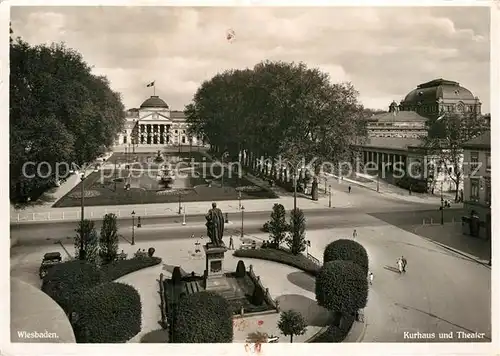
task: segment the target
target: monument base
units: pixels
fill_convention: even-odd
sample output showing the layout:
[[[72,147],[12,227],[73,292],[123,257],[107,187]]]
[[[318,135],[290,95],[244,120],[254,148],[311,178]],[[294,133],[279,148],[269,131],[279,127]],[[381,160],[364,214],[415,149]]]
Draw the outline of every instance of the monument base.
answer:
[[[205,290],[210,291],[219,292],[219,293],[233,290],[231,286],[227,280],[224,275],[220,276],[216,276],[208,277],[205,282]]]

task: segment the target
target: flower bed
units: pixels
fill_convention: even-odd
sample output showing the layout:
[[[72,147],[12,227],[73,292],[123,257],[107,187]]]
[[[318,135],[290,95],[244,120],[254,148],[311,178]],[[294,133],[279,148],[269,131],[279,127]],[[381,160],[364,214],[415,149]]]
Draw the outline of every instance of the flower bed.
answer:
[[[112,263],[102,266],[101,271],[101,276],[102,282],[108,282],[113,281],[123,276],[136,271],[159,264],[163,259],[156,257],[142,256],[144,257],[135,257],[130,259],[111,262]]]
[[[299,269],[314,276],[316,276],[319,271],[320,267],[315,263],[302,254],[298,255],[294,255],[286,250],[282,249],[275,249],[267,248],[265,249],[243,249],[237,250],[232,254],[237,257],[249,258],[253,258],[272,261],[288,265]]]
[[[261,187],[253,185],[248,185],[250,186],[242,186],[235,188],[236,191],[247,192],[256,192],[261,191],[264,189]]]

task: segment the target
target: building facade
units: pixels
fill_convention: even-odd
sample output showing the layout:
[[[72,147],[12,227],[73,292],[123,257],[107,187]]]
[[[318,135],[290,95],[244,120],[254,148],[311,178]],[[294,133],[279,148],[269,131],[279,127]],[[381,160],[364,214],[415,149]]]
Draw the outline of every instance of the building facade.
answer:
[[[436,119],[443,114],[472,113],[481,114],[481,103],[478,98],[473,95],[471,91],[461,86],[458,82],[442,79],[436,79],[434,80],[420,84],[406,95],[404,99],[398,105],[394,100],[389,106],[389,112],[374,115],[367,119],[367,125],[369,137],[387,137],[408,138],[413,139],[428,135],[426,121]]]
[[[480,236],[490,239],[491,229],[491,151],[490,130],[481,135],[467,142],[464,146],[464,160],[467,164],[464,164],[464,208],[468,217],[474,214],[478,216],[484,228],[480,230]]]
[[[169,146],[196,145],[202,144],[201,137],[191,137],[188,133],[188,126],[185,115],[182,111],[175,111],[170,109],[166,102],[157,96],[152,96],[144,101],[139,108],[129,109],[126,113],[126,121],[124,131],[118,135],[115,148],[145,147],[158,146],[162,147]]]

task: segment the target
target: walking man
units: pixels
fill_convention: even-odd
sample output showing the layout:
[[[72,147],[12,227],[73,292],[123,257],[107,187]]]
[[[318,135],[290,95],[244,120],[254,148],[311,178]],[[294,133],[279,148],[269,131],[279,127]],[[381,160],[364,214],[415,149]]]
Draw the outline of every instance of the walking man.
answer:
[[[401,257],[402,265],[402,271],[405,272],[406,272],[407,261],[404,256]]]
[[[357,233],[356,229],[354,229],[353,234],[353,239],[356,239],[357,235]]]
[[[350,194],[351,190],[351,185],[349,185],[348,187],[348,191]]]
[[[369,282],[371,286],[373,283],[374,276],[372,272],[370,272],[369,275]]]
[[[403,262],[401,258],[400,257],[397,261],[398,270],[400,274],[403,272]]]
[[[230,250],[234,250],[234,243],[232,235],[231,235],[229,239],[229,248]]]

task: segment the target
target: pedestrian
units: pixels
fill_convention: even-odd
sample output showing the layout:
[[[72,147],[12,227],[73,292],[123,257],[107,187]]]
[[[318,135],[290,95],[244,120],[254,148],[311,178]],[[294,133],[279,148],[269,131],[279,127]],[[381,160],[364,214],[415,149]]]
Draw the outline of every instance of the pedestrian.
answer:
[[[351,185],[349,185],[348,187],[348,191],[350,194],[351,190]]]
[[[234,250],[234,243],[232,235],[231,235],[229,239],[229,248],[230,250]]]
[[[403,269],[403,263],[401,258],[400,258],[397,260],[397,264],[399,273],[402,273]]]
[[[369,282],[371,286],[373,283],[374,276],[372,272],[370,272],[369,275]]]
[[[357,233],[356,229],[354,229],[353,233],[352,237],[353,235],[353,239],[356,239],[357,235]]]
[[[402,265],[402,271],[405,272],[406,272],[407,261],[404,256],[401,257]]]

